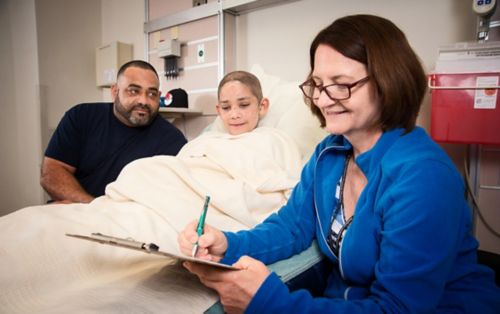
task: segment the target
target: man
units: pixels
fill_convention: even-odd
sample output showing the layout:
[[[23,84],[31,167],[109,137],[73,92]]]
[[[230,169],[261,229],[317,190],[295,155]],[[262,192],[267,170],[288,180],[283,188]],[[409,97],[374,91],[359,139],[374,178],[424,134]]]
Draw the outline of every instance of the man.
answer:
[[[107,184],[115,180],[124,166],[135,159],[157,155],[176,155],[186,141],[182,133],[175,127],[158,115],[160,94],[159,87],[159,78],[154,68],[147,62],[135,60],[122,65],[117,74],[117,83],[112,86],[111,91],[113,103],[95,103],[79,104],[65,113],[47,147],[41,170],[41,185],[54,201],[71,203],[76,202],[86,203],[103,194]]]

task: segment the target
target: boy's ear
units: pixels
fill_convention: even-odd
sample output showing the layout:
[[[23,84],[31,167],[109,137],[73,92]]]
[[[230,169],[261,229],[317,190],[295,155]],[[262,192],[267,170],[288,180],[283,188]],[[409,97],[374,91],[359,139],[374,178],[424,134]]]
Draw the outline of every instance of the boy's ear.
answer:
[[[259,118],[263,118],[267,113],[269,108],[269,99],[264,97],[261,101],[259,111]]]
[[[114,103],[116,98],[118,97],[118,88],[116,82],[114,85],[113,83],[110,90],[112,102]]]

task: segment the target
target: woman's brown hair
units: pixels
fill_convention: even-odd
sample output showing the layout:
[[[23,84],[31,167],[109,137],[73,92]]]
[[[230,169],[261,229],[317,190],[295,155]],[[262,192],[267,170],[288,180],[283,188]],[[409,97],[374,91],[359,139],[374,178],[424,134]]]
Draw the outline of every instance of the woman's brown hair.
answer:
[[[352,15],[338,19],[319,33],[312,42],[310,49],[310,58],[311,74],[314,70],[315,52],[320,44],[329,46],[348,58],[353,59],[366,65],[370,81],[373,85],[379,97],[381,106],[380,123],[382,130],[387,130],[399,127],[403,128],[407,131],[411,131],[415,126],[417,117],[426,88],[426,76],[418,57],[409,44],[403,32],[389,20],[374,15]],[[315,116],[320,120],[321,126],[325,126],[325,120],[319,109],[310,101],[306,97],[306,102]]]

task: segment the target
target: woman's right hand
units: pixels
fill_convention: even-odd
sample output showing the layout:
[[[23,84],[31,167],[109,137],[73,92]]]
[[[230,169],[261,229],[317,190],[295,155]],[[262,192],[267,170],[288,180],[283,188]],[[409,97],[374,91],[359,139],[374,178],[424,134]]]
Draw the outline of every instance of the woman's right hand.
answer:
[[[195,220],[188,224],[184,230],[179,233],[178,238],[178,242],[181,252],[187,255],[191,256],[193,247],[198,241],[198,249],[196,255],[199,258],[218,262],[222,259],[227,249],[227,240],[225,236],[221,231],[206,224],[205,224],[203,233],[199,238],[196,231],[198,222]]]

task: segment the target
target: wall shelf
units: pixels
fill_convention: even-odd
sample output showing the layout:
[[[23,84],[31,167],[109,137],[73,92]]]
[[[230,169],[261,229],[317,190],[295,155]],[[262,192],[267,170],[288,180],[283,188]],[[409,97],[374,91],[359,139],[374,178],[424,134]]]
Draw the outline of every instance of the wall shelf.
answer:
[[[237,15],[246,13],[261,8],[279,4],[286,2],[299,1],[297,0],[222,0],[222,9],[226,12],[231,13]]]
[[[159,110],[160,115],[168,119],[170,119],[174,120],[178,118],[183,118],[189,116],[193,117],[195,116],[199,116],[203,115],[203,111],[201,110],[192,109],[188,108],[178,108],[160,107]]]

